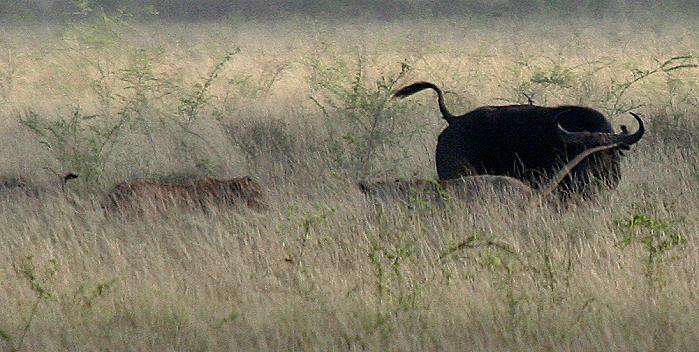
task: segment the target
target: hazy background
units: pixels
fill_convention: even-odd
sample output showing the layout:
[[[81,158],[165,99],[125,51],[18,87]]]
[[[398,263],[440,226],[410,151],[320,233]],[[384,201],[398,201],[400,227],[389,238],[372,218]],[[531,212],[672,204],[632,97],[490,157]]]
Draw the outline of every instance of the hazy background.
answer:
[[[87,16],[97,10],[103,10],[111,13],[125,11],[130,16],[141,19],[157,16],[161,18],[192,21],[228,18],[273,19],[296,15],[346,18],[348,16],[382,19],[390,19],[407,16],[421,18],[437,16],[525,16],[535,14],[549,14],[553,13],[566,16],[576,16],[581,15],[599,17],[653,11],[659,14],[678,13],[699,13],[699,3],[691,0],[649,1],[599,0],[574,1],[568,0],[509,0],[481,1],[471,0],[449,1],[421,0],[385,0],[381,1],[361,0],[340,1],[334,0],[324,1],[304,0],[282,1],[254,0],[231,1],[209,0],[193,1],[179,0],[6,0],[0,3],[0,18],[5,19],[37,20],[74,19]]]

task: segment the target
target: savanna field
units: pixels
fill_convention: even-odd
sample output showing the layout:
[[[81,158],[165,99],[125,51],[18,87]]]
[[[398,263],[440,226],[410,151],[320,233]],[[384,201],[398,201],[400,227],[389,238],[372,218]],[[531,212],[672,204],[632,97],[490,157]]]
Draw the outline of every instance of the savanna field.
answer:
[[[6,191],[0,200],[0,351],[176,350],[181,351],[236,350],[424,350],[690,351],[699,349],[699,189],[699,58],[699,22],[694,17],[618,16],[603,19],[486,17],[379,21],[353,20],[335,21],[292,16],[278,21],[232,19],[201,22],[135,21],[114,15],[88,20],[0,26],[0,174],[6,178],[21,176],[42,192],[36,197]],[[492,200],[464,207],[456,202],[443,208],[422,202],[376,208],[356,188],[357,181],[417,177],[435,179],[434,150],[439,132],[445,127],[433,92],[422,92],[404,100],[389,99],[395,89],[423,79],[443,87],[450,111],[461,114],[482,105],[526,104],[528,93],[538,105],[576,104],[592,107],[607,115],[617,130],[621,124],[637,128],[628,111],[643,115],[648,132],[623,158],[621,184],[590,200],[561,209],[549,205],[525,210]],[[270,200],[270,210],[216,208],[203,211],[179,209],[137,217],[108,216],[100,207],[101,197],[120,181],[139,178],[177,180],[195,176],[229,177],[249,175],[262,184]],[[53,171],[80,174],[63,191]]]

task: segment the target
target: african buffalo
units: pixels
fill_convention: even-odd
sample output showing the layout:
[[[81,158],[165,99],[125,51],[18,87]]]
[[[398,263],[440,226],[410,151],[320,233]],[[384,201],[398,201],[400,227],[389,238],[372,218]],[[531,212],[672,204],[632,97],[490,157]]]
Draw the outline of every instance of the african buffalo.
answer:
[[[446,198],[453,198],[466,203],[470,203],[494,193],[501,199],[533,206],[537,205],[554,191],[563,179],[581,162],[592,154],[619,148],[626,148],[625,144],[615,143],[610,145],[597,146],[586,150],[576,156],[558,171],[545,187],[534,189],[517,179],[508,176],[486,175],[463,176],[459,178],[447,180],[401,180],[377,182],[371,184],[359,183],[360,192],[371,198],[382,201],[397,201],[408,203],[416,199],[440,203]],[[572,133],[563,129],[561,133]]]
[[[108,212],[117,212],[135,210],[143,210],[149,207],[161,211],[173,206],[189,208],[200,208],[205,209],[210,205],[216,205],[234,207],[244,205],[257,211],[267,207],[266,198],[259,184],[249,177],[224,179],[204,178],[195,179],[179,184],[164,183],[148,180],[139,180],[123,182],[115,186],[105,197],[102,203],[102,208]]]
[[[443,180],[453,179],[467,175],[502,175],[516,178],[537,189],[569,160],[591,146],[578,143],[565,143],[558,138],[557,121],[567,130],[574,132],[597,132],[607,134],[610,141],[631,145],[640,140],[645,130],[641,121],[636,117],[641,127],[635,134],[622,133],[615,134],[610,123],[601,113],[589,108],[577,106],[545,107],[530,105],[490,106],[481,107],[460,116],[453,115],[446,107],[442,91],[434,84],[427,82],[418,82],[402,88],[395,93],[393,97],[404,98],[425,89],[433,89],[437,93],[439,109],[448,126],[439,135],[436,151],[436,165],[439,178]],[[593,178],[604,180],[609,188],[615,188],[620,179],[620,152],[615,148],[600,152],[576,166],[562,184],[563,188],[576,190],[586,194],[594,191]]]

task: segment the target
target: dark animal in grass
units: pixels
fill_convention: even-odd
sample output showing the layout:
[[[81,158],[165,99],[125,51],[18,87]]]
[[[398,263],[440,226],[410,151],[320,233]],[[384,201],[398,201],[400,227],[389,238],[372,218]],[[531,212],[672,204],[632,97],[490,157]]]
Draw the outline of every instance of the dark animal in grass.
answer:
[[[49,193],[54,190],[37,186],[28,181],[24,176],[6,176],[4,177],[0,177],[0,195],[5,196],[23,195],[30,197],[37,197],[43,194]],[[78,175],[71,173],[54,173],[59,177],[60,181],[59,187],[61,192],[65,191],[65,187],[67,182],[78,177]]]
[[[33,187],[30,186],[26,178],[19,176],[7,176],[0,178],[0,194],[20,193],[28,195],[33,192]]]
[[[417,200],[422,200],[432,202],[440,202],[447,198],[453,198],[462,202],[470,203],[479,199],[483,199],[494,192],[500,196],[499,198],[517,203],[522,202],[529,206],[538,205],[541,200],[549,196],[576,165],[592,154],[610,150],[616,148],[626,148],[623,144],[616,143],[609,145],[603,145],[588,149],[579,154],[560,169],[545,187],[534,189],[522,182],[512,177],[493,175],[486,175],[464,176],[460,178],[448,180],[400,180],[384,182],[378,182],[371,184],[359,183],[360,192],[373,199],[383,201],[397,201],[407,203]],[[571,133],[563,130],[563,133]]]
[[[180,184],[165,183],[149,180],[138,180],[123,182],[115,186],[105,197],[102,203],[102,208],[108,212],[141,211],[148,209],[163,211],[171,207],[207,209],[211,205],[217,206],[234,207],[245,206],[257,210],[261,210],[267,207],[266,198],[261,186],[249,176],[239,178],[220,179],[210,178],[196,178]]]
[[[448,126],[439,135],[436,151],[436,165],[439,178],[445,180],[471,175],[500,175],[513,177],[537,188],[544,184],[567,162],[593,145],[567,143],[558,138],[558,122],[567,131],[578,132],[605,133],[612,142],[632,145],[640,140],[645,131],[641,119],[634,115],[641,126],[635,134],[622,133],[615,134],[609,121],[599,112],[589,108],[577,106],[546,107],[530,105],[488,106],[478,108],[461,116],[453,115],[446,107],[442,91],[434,84],[427,82],[418,82],[402,88],[395,93],[394,97],[403,98],[426,89],[433,89],[437,93],[439,109]],[[593,193],[598,188],[593,179],[603,179],[608,187],[615,188],[620,180],[620,153],[618,148],[611,148],[595,155],[576,166],[562,184],[562,189],[573,189],[578,192]]]

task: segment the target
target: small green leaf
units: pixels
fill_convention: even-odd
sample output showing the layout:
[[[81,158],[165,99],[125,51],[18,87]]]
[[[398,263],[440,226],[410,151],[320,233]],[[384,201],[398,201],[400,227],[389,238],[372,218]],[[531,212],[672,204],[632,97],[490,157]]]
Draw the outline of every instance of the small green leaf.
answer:
[[[12,340],[11,336],[6,332],[4,330],[0,329],[0,339],[2,339],[9,342]]]

